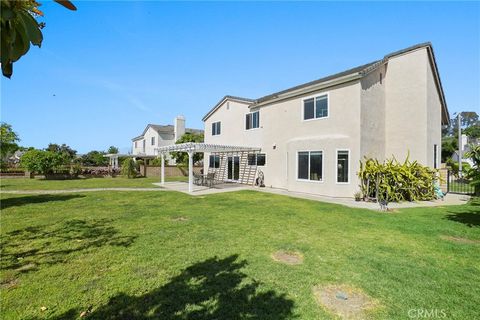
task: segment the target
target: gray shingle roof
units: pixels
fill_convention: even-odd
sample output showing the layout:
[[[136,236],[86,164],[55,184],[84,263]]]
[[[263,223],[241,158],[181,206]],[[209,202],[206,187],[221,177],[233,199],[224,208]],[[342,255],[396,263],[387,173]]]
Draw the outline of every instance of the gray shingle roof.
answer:
[[[149,127],[150,127],[160,134],[169,134],[174,135],[174,126],[172,125],[164,125],[152,124],[148,124],[142,134],[132,139],[132,141],[143,139],[144,136]],[[186,128],[185,131],[187,133],[203,133],[203,130],[201,129]]]

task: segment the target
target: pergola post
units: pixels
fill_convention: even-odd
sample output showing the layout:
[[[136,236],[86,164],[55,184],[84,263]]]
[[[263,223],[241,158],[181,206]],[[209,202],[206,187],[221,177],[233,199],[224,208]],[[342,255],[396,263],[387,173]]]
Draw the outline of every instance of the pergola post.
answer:
[[[188,151],[189,161],[189,166],[188,170],[189,176],[189,182],[188,189],[189,193],[192,193],[193,191],[193,156],[194,152],[192,151]]]
[[[161,184],[164,185],[165,183],[165,169],[164,162],[165,158],[163,153],[161,153]]]

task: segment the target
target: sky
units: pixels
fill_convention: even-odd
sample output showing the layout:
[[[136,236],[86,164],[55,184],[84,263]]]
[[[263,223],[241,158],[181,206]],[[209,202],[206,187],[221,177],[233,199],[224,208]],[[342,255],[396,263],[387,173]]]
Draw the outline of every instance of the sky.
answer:
[[[225,94],[256,98],[382,58],[385,54],[429,40],[433,46],[450,114],[461,111],[480,111],[480,4],[476,2],[246,2],[231,2],[73,1],[79,10],[72,12],[53,2],[40,1],[45,15],[44,41],[41,48],[34,47],[14,65],[14,73],[11,79],[1,78],[1,121],[11,124],[21,139],[20,145],[44,148],[50,143],[66,143],[82,154],[92,150],[106,150],[111,144],[120,148],[121,152],[130,151],[132,138],[141,134],[148,123],[172,124],[175,115],[184,114],[189,128],[203,128],[202,118]]]

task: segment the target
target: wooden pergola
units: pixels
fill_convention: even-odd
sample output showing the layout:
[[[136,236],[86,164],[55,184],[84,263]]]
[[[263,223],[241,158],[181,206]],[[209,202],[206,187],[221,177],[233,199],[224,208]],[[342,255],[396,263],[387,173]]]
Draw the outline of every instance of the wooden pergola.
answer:
[[[165,183],[164,179],[165,175],[164,163],[165,155],[171,152],[184,152],[188,153],[189,158],[189,162],[188,175],[189,176],[188,189],[190,193],[193,192],[193,155],[199,152],[203,153],[207,152],[216,154],[221,153],[244,152],[259,152],[261,149],[257,147],[237,146],[229,145],[211,144],[190,142],[188,143],[177,144],[166,146],[160,147],[155,149],[161,157],[161,184]]]

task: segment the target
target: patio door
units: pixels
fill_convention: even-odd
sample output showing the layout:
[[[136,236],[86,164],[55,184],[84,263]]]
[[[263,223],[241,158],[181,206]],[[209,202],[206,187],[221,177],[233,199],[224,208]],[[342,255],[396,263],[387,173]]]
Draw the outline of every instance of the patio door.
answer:
[[[240,160],[239,156],[230,156],[228,157],[227,168],[227,176],[228,180],[233,181],[238,181],[239,179],[239,173],[240,169],[239,164],[240,164]]]

